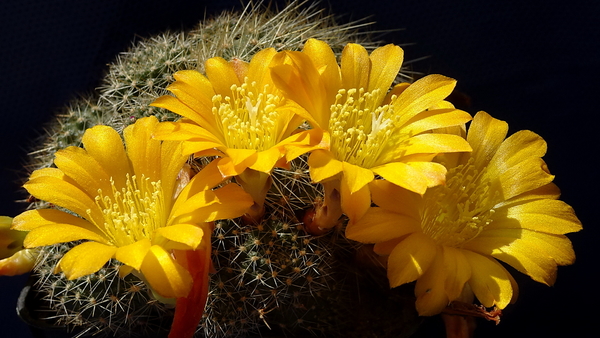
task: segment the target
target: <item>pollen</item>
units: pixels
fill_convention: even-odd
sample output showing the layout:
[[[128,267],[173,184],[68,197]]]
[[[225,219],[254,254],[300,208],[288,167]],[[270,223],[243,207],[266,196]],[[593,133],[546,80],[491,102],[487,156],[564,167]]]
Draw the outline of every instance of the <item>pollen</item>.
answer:
[[[281,109],[284,103],[283,97],[279,96],[275,88],[267,84],[261,87],[254,81],[250,82],[247,77],[241,86],[231,85],[232,97],[219,95],[215,95],[212,100],[213,104],[212,112],[215,120],[222,132],[224,142],[229,148],[240,149],[254,149],[258,151],[266,150],[277,144],[285,130],[287,121],[291,118],[292,113]]]
[[[396,121],[399,117],[394,114],[393,106],[389,105],[379,106],[379,88],[367,93],[363,88],[357,89],[353,88],[348,90],[342,89],[338,91],[335,102],[331,107],[331,115],[329,125],[331,137],[331,150],[337,159],[366,168],[370,168],[382,163],[382,155],[389,151],[391,145],[398,145],[402,143],[403,134],[398,130]],[[397,97],[392,97],[393,102]]]
[[[119,247],[134,243],[139,240],[146,238],[150,239],[155,229],[162,227],[166,223],[165,202],[160,180],[154,183],[143,176],[139,180],[135,175],[131,176],[127,175],[125,187],[116,187],[111,177],[112,191],[106,194],[100,189],[95,199],[96,204],[102,211],[104,218],[104,225],[98,227],[114,245]]]
[[[494,207],[499,198],[499,193],[495,192],[486,174],[486,168],[476,168],[471,158],[467,163],[450,169],[447,175],[446,185],[432,188],[427,193],[424,200],[425,204],[423,215],[423,232],[431,237],[437,244],[459,248],[464,244],[475,238],[493,221]]]

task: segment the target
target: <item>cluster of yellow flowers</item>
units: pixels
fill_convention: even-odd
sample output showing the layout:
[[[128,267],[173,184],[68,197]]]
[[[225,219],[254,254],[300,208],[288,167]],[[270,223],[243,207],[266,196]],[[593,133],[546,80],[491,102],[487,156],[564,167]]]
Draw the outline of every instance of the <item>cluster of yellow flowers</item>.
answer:
[[[558,198],[559,192],[542,158],[547,148],[543,138],[530,131],[519,131],[506,139],[508,125],[481,111],[474,117],[467,134],[465,124],[473,118],[444,99],[454,90],[455,80],[439,75],[428,75],[413,83],[394,84],[404,58],[402,49],[392,44],[370,52],[358,44],[348,44],[342,52],[340,65],[327,43],[310,38],[302,51],[261,50],[249,63],[215,57],[205,63],[206,76],[192,69],[173,74],[176,81],[167,88],[174,96],[162,96],[152,104],[184,116],[177,122],[159,122],[153,116],[140,119],[123,131],[124,143],[116,131],[106,126],[92,127],[83,136],[83,148],[72,147],[56,152],[55,167],[34,171],[25,187],[31,195],[73,213],[52,209],[29,210],[14,218],[11,229],[29,232],[23,243],[28,248],[86,239],[67,253],[56,267],[71,280],[97,271],[112,257],[123,263],[120,274],[137,273],[162,297],[178,299],[172,335],[192,335],[206,302],[210,263],[212,221],[242,216],[251,221],[263,218],[265,198],[271,183],[270,174],[274,167],[283,167],[302,154],[310,153],[308,162],[312,182],[324,185],[325,199],[304,222],[313,235],[336,226],[344,213],[348,218],[346,236],[355,241],[374,244],[373,250],[383,258],[391,288],[416,280],[417,311],[424,316],[441,312],[450,302],[475,296],[485,306],[503,308],[516,297],[517,284],[497,259],[547,285],[554,283],[557,265],[571,264],[575,258],[569,239],[564,234],[582,229],[572,209]],[[182,169],[189,156],[216,158],[191,179]]]

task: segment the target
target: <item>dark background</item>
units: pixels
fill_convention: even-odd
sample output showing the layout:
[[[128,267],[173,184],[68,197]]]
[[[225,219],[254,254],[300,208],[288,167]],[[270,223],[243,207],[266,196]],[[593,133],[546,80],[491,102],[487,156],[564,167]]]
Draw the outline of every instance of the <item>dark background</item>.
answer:
[[[584,1],[527,1],[522,3],[493,1],[401,1],[395,0],[339,1],[322,2],[336,14],[346,14],[342,21],[373,15],[376,29],[404,29],[384,35],[386,41],[400,44],[415,43],[404,47],[406,60],[430,55],[428,59],[411,64],[413,69],[425,73],[439,73],[458,79],[458,90],[470,97],[471,105],[466,109],[473,114],[482,109],[508,122],[512,132],[529,128],[548,140],[549,150],[545,158],[563,192],[562,199],[574,207],[584,226],[583,232],[570,235],[578,257],[575,265],[559,268],[557,283],[552,287],[541,285],[521,276],[516,276],[522,288],[518,303],[508,306],[500,326],[481,320],[476,337],[584,337],[597,335],[598,295],[596,279],[598,230],[593,212],[598,206],[597,138],[596,116],[599,97],[599,30],[600,2]],[[32,140],[41,133],[43,123],[50,120],[54,111],[68,102],[75,94],[93,90],[108,62],[119,52],[126,50],[136,36],[150,36],[168,28],[189,29],[205,15],[240,6],[239,1],[195,1],[173,0],[169,2],[108,0],[93,2],[71,0],[39,1],[4,0],[0,6],[0,113],[3,117],[0,135],[0,215],[16,216],[25,206],[14,201],[24,196],[17,192],[25,174],[21,168]],[[4,337],[31,337],[27,327],[19,321],[14,310],[18,293],[27,277],[0,277],[0,335]],[[440,319],[431,317],[429,325],[420,332],[421,337],[443,337]]]

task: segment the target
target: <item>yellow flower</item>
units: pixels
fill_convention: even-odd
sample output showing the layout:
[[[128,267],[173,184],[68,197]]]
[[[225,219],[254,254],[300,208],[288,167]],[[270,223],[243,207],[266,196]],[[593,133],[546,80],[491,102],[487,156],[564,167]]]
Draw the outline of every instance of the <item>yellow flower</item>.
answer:
[[[166,140],[184,140],[184,153],[189,154],[194,153],[198,156],[219,156],[218,167],[224,177],[237,176],[236,180],[251,194],[260,209],[270,185],[269,173],[276,166],[283,166],[293,158],[285,157],[288,148],[311,146],[319,142],[309,131],[294,134],[305,119],[296,113],[303,109],[293,102],[284,98],[281,92],[273,85],[268,66],[276,52],[272,47],[259,52],[254,56],[249,64],[236,59],[229,62],[218,56],[207,60],[205,66],[207,77],[194,70],[180,71],[173,75],[176,81],[166,88],[176,96],[163,96],[152,102],[153,106],[165,108],[185,117],[182,121],[161,123],[155,132],[155,137]],[[297,156],[306,151],[301,151]]]
[[[472,122],[467,138],[473,149],[472,153],[446,155],[449,169],[446,185],[429,189],[422,197],[392,185],[385,181],[378,181],[372,190],[374,203],[379,206],[370,208],[364,217],[347,227],[347,237],[365,243],[375,243],[374,252],[384,255],[389,255],[387,265],[390,286],[394,287],[416,280],[417,309],[421,315],[432,315],[440,312],[452,301],[458,299],[461,293],[474,294],[484,306],[503,308],[516,297],[517,286],[510,274],[496,259],[505,262],[536,281],[549,285],[555,282],[557,265],[573,264],[575,257],[570,240],[563,234],[581,230],[581,225],[570,206],[558,200],[559,190],[552,182],[554,176],[549,174],[545,162],[540,158],[546,153],[546,142],[532,131],[520,131],[505,139],[508,128],[507,123],[495,119],[484,112],[479,112]]]
[[[77,214],[81,217],[55,209],[43,209],[26,211],[14,219],[13,229],[30,231],[24,241],[25,247],[29,248],[79,240],[88,240],[68,251],[58,264],[57,271],[63,271],[70,280],[96,272],[112,257],[125,264],[123,273],[134,269],[140,272],[155,292],[166,298],[185,297],[192,287],[192,277],[186,268],[175,259],[192,250],[210,252],[211,220],[241,216],[252,202],[239,186],[230,184],[215,190],[210,190],[223,180],[214,166],[209,166],[199,173],[179,192],[177,188],[178,175],[187,158],[182,154],[180,142],[167,141],[163,142],[154,139],[150,136],[158,121],[154,117],[142,118],[124,130],[125,148],[121,138],[115,130],[106,126],[97,126],[87,130],[82,139],[85,148],[69,147],[56,153],[54,162],[57,168],[47,168],[34,171],[24,186],[31,195]]]
[[[403,59],[403,49],[391,44],[376,49],[369,55],[365,48],[357,44],[349,44],[344,48],[339,67],[332,49],[324,42],[309,38],[302,52],[285,51],[275,57],[272,73],[275,84],[283,90],[287,96],[305,108],[310,115],[305,116],[314,129],[321,130],[327,149],[313,149],[309,159],[310,172],[313,182],[324,182],[330,216],[320,227],[332,227],[342,212],[334,204],[338,203],[335,196],[341,194],[341,208],[351,219],[360,217],[370,205],[369,183],[378,175],[395,184],[421,194],[428,188],[444,183],[446,169],[441,165],[430,161],[438,153],[471,151],[469,145],[459,136],[430,132],[435,129],[464,124],[472,118],[469,114],[457,109],[443,99],[453,91],[455,80],[439,75],[430,75],[411,84],[403,83],[390,88],[400,69]],[[330,209],[338,209],[333,214]]]
[[[27,233],[25,232],[14,230],[10,230],[12,223],[12,217],[0,216],[0,276],[11,276],[23,274],[32,270],[34,266],[39,253],[37,249],[27,249],[23,248],[23,241]]]

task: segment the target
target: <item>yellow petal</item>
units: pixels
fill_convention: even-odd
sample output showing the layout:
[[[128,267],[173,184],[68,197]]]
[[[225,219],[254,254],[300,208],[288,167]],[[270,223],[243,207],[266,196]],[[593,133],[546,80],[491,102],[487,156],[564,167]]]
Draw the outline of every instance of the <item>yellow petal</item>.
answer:
[[[63,180],[67,179],[62,171],[57,168],[44,168],[36,170],[30,175],[29,180],[31,180],[35,179],[39,177],[52,177],[57,178]]]
[[[471,278],[471,267],[468,261],[462,252],[462,250],[451,247],[443,247],[443,266],[446,272],[445,287],[446,293],[450,302],[456,299],[460,296],[465,284]]]
[[[23,241],[27,234],[27,232],[17,230],[13,227],[11,231],[11,227],[13,219],[9,217],[5,216],[0,216],[0,259],[4,259],[13,255],[23,248]]]
[[[143,262],[141,268],[142,273],[154,291],[166,298],[177,298],[187,296],[191,288],[193,282],[190,273],[174,260],[170,254],[158,245],[154,245],[150,249]]]
[[[471,147],[465,139],[456,135],[443,134],[426,133],[409,138],[410,146],[406,148],[405,156],[413,154],[428,153],[439,153],[462,152],[467,152],[471,151]]]
[[[351,164],[347,162],[342,162],[343,168],[343,173],[342,184],[349,188],[349,193],[352,194],[358,191],[363,188],[374,179],[374,174],[370,169],[366,169],[356,165]]]
[[[355,222],[350,222],[346,229],[346,237],[350,239],[364,243],[376,243],[390,240],[404,236],[404,235],[421,231],[420,222],[419,220],[400,214],[388,211],[382,208],[370,207],[364,216],[359,219]]]
[[[30,231],[41,226],[57,224],[67,224],[76,226],[96,233],[100,235],[102,233],[95,225],[84,219],[67,213],[56,209],[38,209],[36,210],[28,210],[15,217],[13,221],[13,229],[24,231]]]
[[[369,184],[373,203],[387,210],[406,215],[415,219],[420,219],[421,217],[419,212],[422,201],[422,197],[415,193],[400,187],[386,180],[375,180]]]
[[[396,238],[394,239],[382,242],[375,243],[373,247],[373,252],[379,255],[384,256],[389,256],[393,250],[403,239],[404,238]]]
[[[213,107],[212,98],[215,94],[211,84],[207,78],[196,70],[184,70],[176,72],[173,76],[177,80],[166,88],[175,95],[177,99],[191,109],[183,109],[181,115],[191,119],[203,126],[214,120],[211,118],[206,119],[205,114],[212,116],[211,112]],[[176,107],[165,107],[163,104],[162,107],[170,110],[179,114],[179,111],[171,109]],[[162,105],[155,105],[156,101],[151,105],[159,107]],[[188,112],[194,112],[191,114]]]
[[[513,296],[513,292],[510,274],[506,270],[505,268],[493,259],[464,249],[463,253],[471,266],[471,277],[468,282],[475,295],[482,304],[486,307],[491,307],[495,305],[502,309],[509,304]]]
[[[116,250],[115,257],[117,260],[137,270],[140,270],[143,261],[151,246],[151,241],[145,238],[125,246],[120,247]]]
[[[414,167],[402,162],[393,162],[372,168],[373,172],[381,176],[392,183],[421,195],[424,194],[429,184],[429,179],[423,175],[417,167]]]
[[[54,163],[63,173],[77,183],[88,195],[93,196],[97,195],[99,188],[106,192],[110,190],[110,178],[102,168],[98,162],[83,149],[78,147],[68,147],[68,148],[60,150],[55,153],[55,158]]]
[[[546,164],[542,159],[533,157],[524,159],[520,162],[508,168],[503,172],[499,172],[497,167],[490,167],[489,171],[485,175],[488,177],[495,177],[499,183],[503,199],[506,200],[519,195],[546,185],[552,182],[555,177],[544,170]]]
[[[286,94],[286,97],[294,101],[304,108],[308,112],[308,116],[304,116],[313,128],[318,128],[322,129],[327,128],[330,115],[330,106],[334,99],[339,87],[335,88],[335,93],[332,87],[328,89],[326,83],[327,79],[326,76],[321,76],[308,55],[298,52],[284,51],[274,57],[271,68],[271,73],[272,79],[275,85]],[[331,97],[327,95],[329,91],[332,91]]]
[[[224,97],[232,97],[231,86],[234,85],[240,86],[241,84],[235,71],[232,65],[224,59],[220,57],[214,57],[209,59],[205,63],[205,68],[207,76],[211,83],[215,91],[215,93]]]
[[[256,161],[257,155],[257,151],[254,149],[240,149],[228,148],[226,151],[227,156],[232,159],[233,165],[237,166],[242,163],[247,163],[245,164],[250,165]],[[247,160],[252,159],[251,163]]]
[[[309,167],[311,178],[313,182],[320,182],[327,179],[331,178],[336,175],[343,171],[343,162],[336,160],[331,152],[323,150],[314,150],[311,154],[308,160]]]
[[[222,182],[224,178],[221,174],[218,167],[218,161],[214,160],[206,166],[198,173],[193,177],[179,194],[177,199],[173,205],[172,210],[176,210],[177,209],[190,198],[196,194],[213,188]]]
[[[391,101],[392,97],[397,96],[395,97],[400,96],[400,94],[410,86],[410,83],[401,83],[394,85],[390,91],[388,92],[381,105],[387,105],[391,104]]]
[[[92,242],[85,242],[69,250],[63,257],[58,264],[57,270],[64,272],[67,278],[71,280],[94,273],[104,266],[108,260],[112,258],[118,248],[113,246]]]
[[[435,255],[428,269],[417,281],[415,286],[416,306],[419,315],[424,316],[430,316],[438,314],[448,305],[450,301],[446,292],[445,286],[448,277],[446,273],[449,272],[444,265],[445,261],[443,256],[441,247],[436,247],[432,249]]]
[[[366,213],[369,208],[371,204],[371,196],[368,184],[357,191],[351,193],[348,185],[349,183],[346,179],[346,175],[344,175],[341,184],[340,192],[341,194],[341,204],[342,210],[351,221],[356,220],[360,218]]]
[[[217,160],[218,166],[220,172],[223,177],[230,177],[239,175],[247,169],[257,161],[258,155],[257,150],[249,149],[233,149],[229,148],[228,150],[235,150],[230,153],[234,156],[221,158]],[[240,151],[234,151],[236,150],[242,150]]]
[[[438,109],[434,110],[430,110],[417,115],[410,123],[409,125],[403,128],[403,131],[413,135],[416,135],[426,131],[453,126],[461,125],[471,120],[471,115],[465,111],[454,109]]]
[[[405,89],[392,104],[395,111],[399,112],[402,116],[399,122],[401,126],[416,115],[430,108],[448,96],[454,89],[456,82],[455,80],[438,74],[433,74],[424,77],[418,80]]]
[[[489,165],[490,168],[498,168],[498,172],[503,172],[507,168],[513,167],[521,162],[530,158],[539,158],[545,155],[547,148],[547,144],[539,135],[527,130],[521,130],[508,137],[498,148]]]
[[[182,152],[185,154],[193,154],[195,158],[202,157],[223,156],[223,150],[227,148],[221,144],[213,143],[214,142],[195,141],[183,141]]]
[[[475,116],[472,122],[467,135],[467,140],[473,148],[473,151],[471,155],[476,161],[475,165],[478,167],[486,166],[492,158],[500,145],[504,140],[508,131],[508,124],[503,121],[495,119],[485,112],[478,112]]]
[[[197,91],[190,93],[195,96],[198,95],[203,94],[210,100],[214,94],[212,86],[209,80],[203,75],[199,72],[194,70],[183,70],[176,72],[173,76],[176,81],[188,84],[193,88],[195,88]]]
[[[575,254],[570,239],[563,235],[548,234],[535,231],[526,231],[528,237],[530,237],[538,243],[543,250],[559,265],[563,266],[573,264],[575,261]]]
[[[153,116],[138,119],[136,123],[125,128],[123,135],[127,148],[127,154],[132,164],[137,179],[141,180],[143,176],[153,182],[160,180],[161,156],[161,141],[152,138],[152,134],[159,121]]]
[[[442,165],[438,163],[432,162],[408,162],[407,164],[411,167],[419,171],[423,176],[427,182],[427,187],[432,187],[444,184],[446,180],[446,168]]]
[[[341,59],[341,71],[343,84],[342,85],[344,89],[358,89],[362,88],[368,91],[369,79],[369,75],[371,68],[371,62],[367,50],[359,44],[349,43],[345,47],[342,52]]]
[[[204,232],[201,228],[192,224],[177,224],[157,229],[154,234],[154,243],[160,243],[165,242],[165,240],[171,241],[183,244],[184,247],[176,249],[183,250],[195,250],[201,242]],[[175,247],[169,247],[167,242],[167,245],[160,245],[167,249],[175,249]]]
[[[507,201],[504,201],[496,206],[496,208],[509,207],[523,203],[523,202],[541,199],[558,199],[560,196],[560,190],[554,183],[550,183],[545,185],[514,197]]]
[[[238,217],[247,212],[247,210],[253,203],[252,197],[236,184],[231,183],[212,191],[219,203],[210,207],[211,212],[209,216],[205,218],[205,222],[209,222],[220,219],[229,219]]]
[[[299,128],[307,119],[306,117],[310,115],[304,108],[294,101],[288,99],[284,99],[276,111],[279,113],[279,122],[273,132],[275,140],[278,140],[276,147],[278,147],[285,143],[284,140],[290,137],[294,139],[294,134],[303,132]],[[279,95],[284,95],[280,93]]]
[[[151,103],[150,106],[166,109],[182,116],[189,119],[205,128],[211,128],[214,123],[212,120],[208,119],[196,110],[200,110],[200,107],[191,107],[187,105],[179,99],[175,97],[169,95],[165,95],[158,98]],[[212,110],[208,110],[209,112]],[[212,109],[212,103],[211,106]]]
[[[551,286],[556,278],[557,263],[564,265],[574,263],[575,256],[569,240],[564,236],[545,234],[525,229],[496,229],[485,231],[463,247],[467,249],[486,255],[490,255],[509,264],[519,271],[528,275],[534,280]]]
[[[310,39],[304,44],[303,51],[304,54],[308,55],[314,66],[320,73],[319,81],[323,84],[325,91],[323,94],[325,95],[325,102],[330,104],[341,85],[341,74],[340,69],[337,63],[337,59],[330,46],[322,40]],[[326,106],[327,110],[330,106]],[[322,125],[320,126],[324,127],[327,125]]]
[[[437,253],[437,246],[433,240],[428,236],[420,232],[414,232],[408,236],[394,248],[388,259],[388,279],[391,287],[395,287],[415,280],[422,276],[428,269],[433,262]]]
[[[131,173],[128,160],[121,137],[113,128],[103,125],[99,125],[87,130],[83,135],[82,142],[88,154],[92,156],[99,164],[109,177],[112,177],[116,186],[125,186],[126,173]],[[72,208],[66,207],[68,209],[74,211]],[[80,216],[85,216],[85,214],[80,214]]]
[[[549,199],[539,199],[502,208],[496,208],[493,217],[493,222],[489,225],[487,229],[513,228],[524,228],[554,234],[563,234],[572,232],[576,232],[582,229],[581,223],[570,206],[562,201]]]
[[[160,159],[161,158],[160,178],[164,196],[168,197],[165,206],[167,210],[171,208],[172,199],[170,197],[174,196],[175,192],[175,185],[182,169],[188,158],[189,157],[182,152],[182,145],[180,142],[164,141],[162,143]]]
[[[268,48],[260,51],[255,54],[252,58],[249,65],[248,71],[246,76],[253,81],[256,81],[258,88],[262,88],[266,85],[273,85],[270,74],[269,67],[273,58],[277,53],[274,48]]]
[[[182,203],[174,207],[169,218],[169,224],[182,223],[209,222],[219,219],[235,218],[244,214],[250,206],[254,203],[252,197],[236,184],[230,184],[213,191],[205,191],[195,194]]]
[[[229,62],[229,63],[232,67],[236,75],[239,82],[242,83],[244,82],[250,68],[248,62],[246,62],[236,57],[233,57]]]
[[[108,244],[107,239],[97,233],[74,225],[66,224],[50,224],[37,227],[29,232],[24,241],[24,246],[29,248],[79,240],[86,239]]]
[[[131,273],[134,269],[133,267],[126,265],[121,265],[119,268],[119,276],[120,278],[124,278]]]
[[[12,276],[19,275],[30,272],[34,267],[40,252],[39,253],[39,249],[22,249],[15,253],[9,257],[0,260],[0,276]]]
[[[391,44],[375,49],[370,55],[371,67],[368,88],[369,93],[379,88],[379,94],[374,98],[375,102],[382,102],[389,88],[392,84],[399,72],[403,61],[403,50],[398,46]]]
[[[308,130],[305,130],[290,136],[277,145],[285,148],[285,159],[289,162],[303,154],[309,152],[319,149],[325,149],[329,148],[329,133],[324,133],[324,131],[320,129],[312,129]]]
[[[219,146],[223,145],[222,139],[220,140],[212,133],[205,128],[193,123],[190,123],[189,120],[181,120],[177,122],[161,122],[153,129],[153,137],[161,140],[184,141],[193,141],[198,142],[203,141],[215,143]]]
[[[319,110],[320,104],[316,104],[315,99],[312,94],[313,89],[309,82],[313,84],[318,84],[319,74],[310,60],[307,56],[299,52],[286,51],[282,51],[274,57],[270,68],[272,80],[277,88],[285,93],[287,98],[292,100],[302,106],[309,112],[313,113]],[[307,74],[299,71],[296,62],[305,63],[311,76],[307,78]],[[318,124],[310,114],[306,118],[312,126],[316,127]]]
[[[92,214],[92,219],[102,225],[103,218],[96,204],[88,195],[78,188],[63,180],[49,176],[42,176],[28,181],[24,186],[29,193],[37,198],[48,202],[72,211],[90,221],[87,211],[88,209]]]

